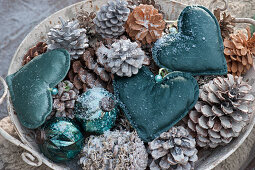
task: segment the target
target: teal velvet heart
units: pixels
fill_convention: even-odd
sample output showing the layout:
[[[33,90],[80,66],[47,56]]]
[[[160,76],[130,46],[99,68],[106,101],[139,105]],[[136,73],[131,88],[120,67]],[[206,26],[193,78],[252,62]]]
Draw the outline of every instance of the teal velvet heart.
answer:
[[[10,93],[13,105],[17,114],[19,120],[21,124],[28,128],[33,129],[37,128],[42,125],[45,121],[46,117],[51,113],[52,109],[52,98],[51,91],[48,89],[55,87],[60,81],[64,79],[70,67],[70,55],[66,50],[62,49],[57,49],[38,56],[31,61],[14,74],[10,75],[6,78]]]
[[[198,85],[195,79],[189,73],[177,72],[173,72],[164,77],[163,81],[157,84],[154,79],[154,75],[145,67],[141,68],[138,73],[138,74],[129,78],[121,77],[116,77],[114,81],[114,90],[117,98],[120,102],[120,106],[124,111],[127,118],[138,133],[139,137],[144,141],[147,142],[151,141],[157,137],[163,132],[168,130],[175,124],[179,121],[187,114],[189,110],[193,108],[198,99],[199,89]]]
[[[220,29],[217,21],[213,14],[207,9],[201,6],[187,6],[182,12],[179,17],[178,22],[178,34],[170,34],[163,37],[156,42],[152,50],[154,60],[160,67],[164,67],[172,71],[177,71],[188,72],[194,75],[220,75],[227,74],[227,67],[225,58],[223,52],[224,48]]]

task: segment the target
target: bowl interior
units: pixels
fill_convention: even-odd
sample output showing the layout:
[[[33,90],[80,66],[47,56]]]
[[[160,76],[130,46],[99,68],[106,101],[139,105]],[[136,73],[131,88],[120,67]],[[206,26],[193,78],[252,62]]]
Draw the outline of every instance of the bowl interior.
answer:
[[[26,37],[20,45],[17,50],[12,60],[11,64],[9,68],[8,75],[12,74],[19,70],[21,67],[22,60],[28,49],[35,45],[37,42],[46,40],[47,34],[46,34],[49,30],[53,26],[60,23],[58,18],[60,15],[63,19],[68,20],[74,19],[77,12],[81,10],[88,11],[86,12],[98,11],[102,5],[107,2],[104,0],[85,0],[87,1],[80,2],[65,8],[55,13],[47,18],[34,28]],[[199,160],[196,164],[196,169],[211,169],[213,168],[225,159],[231,154],[240,146],[251,131],[255,123],[254,119],[254,114],[252,114],[251,122],[238,138],[234,139],[229,145],[212,150],[202,151]],[[33,131],[25,128],[20,124],[16,115],[13,107],[11,103],[10,95],[8,93],[8,100],[7,102],[8,112],[23,143],[29,146],[34,150],[40,153],[39,149],[35,141],[34,136],[35,136]],[[160,5],[165,14],[165,19],[170,20],[177,20],[180,13],[185,7],[185,5],[174,1],[166,0],[155,0],[156,3]],[[45,157],[41,154],[42,159],[45,164],[52,168],[57,169],[61,169],[68,168],[64,165],[58,165],[50,161]],[[254,78],[255,73],[252,68],[246,76],[246,78],[252,85],[253,93],[255,90]]]

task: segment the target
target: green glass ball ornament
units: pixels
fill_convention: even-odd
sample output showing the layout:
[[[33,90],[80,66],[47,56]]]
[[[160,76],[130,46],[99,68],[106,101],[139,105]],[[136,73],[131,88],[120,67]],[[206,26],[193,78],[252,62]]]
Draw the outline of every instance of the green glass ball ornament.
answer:
[[[84,140],[83,134],[82,134],[78,125],[72,120],[68,118],[58,117],[56,117],[46,122],[38,132],[36,136],[37,140],[37,142],[41,151],[46,157],[55,162],[60,163],[65,162],[71,160],[77,156],[80,152],[83,146]]]
[[[51,94],[54,95],[58,94],[58,89],[57,88],[53,88],[51,91]]]
[[[102,134],[106,131],[110,129],[114,126],[117,115],[119,113],[119,109],[117,108],[116,103],[112,94],[102,88],[92,88],[87,91],[80,96],[78,98],[76,102],[75,111],[75,116],[78,121],[80,121],[85,131],[91,133]]]
[[[163,77],[161,75],[157,75],[155,76],[155,80],[158,84],[159,83],[163,81]]]

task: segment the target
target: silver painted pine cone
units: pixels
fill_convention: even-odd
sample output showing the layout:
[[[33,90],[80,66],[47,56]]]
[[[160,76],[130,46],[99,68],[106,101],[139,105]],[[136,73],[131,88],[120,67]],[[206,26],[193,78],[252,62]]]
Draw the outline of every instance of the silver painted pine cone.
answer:
[[[89,46],[88,43],[88,39],[86,34],[86,30],[83,28],[79,28],[79,24],[77,20],[73,21],[64,21],[60,16],[59,18],[61,22],[61,25],[57,25],[53,28],[51,28],[48,34],[48,50],[51,50],[59,48],[63,48],[67,50],[69,52],[72,59],[77,59],[84,53],[85,49]]]
[[[96,32],[100,34],[103,38],[115,38],[123,34],[125,30],[124,27],[124,23],[127,21],[130,10],[127,6],[128,3],[125,1],[118,0],[114,1],[111,1],[106,4],[107,5],[102,6],[100,10],[97,14],[95,20],[94,18],[94,22],[96,26]]]
[[[137,74],[139,69],[141,68],[143,64],[147,64],[148,59],[144,52],[139,46],[136,42],[131,42],[128,38],[127,40],[121,39],[112,44],[111,48],[110,49],[106,48],[103,44],[97,49],[96,53],[98,57],[99,63],[101,63],[114,74],[116,73],[119,76],[126,76],[130,77],[135,74]]]
[[[97,136],[91,136],[86,140],[84,149],[81,154],[80,163],[84,170],[104,170],[108,169],[115,170],[123,169],[138,170],[146,169],[148,160],[148,155],[145,148],[144,144],[135,132],[120,131],[116,130],[117,131],[106,131],[103,135]]]
[[[197,153],[198,152],[196,148],[195,149],[196,144],[195,140],[184,127],[180,126],[173,126],[169,131],[161,133],[160,137],[159,137],[148,143],[149,150],[153,160],[149,166],[151,170],[169,170],[167,169],[189,170],[194,168],[194,162],[198,160]]]
[[[235,77],[228,73],[227,78],[217,77],[212,80],[206,84],[200,89],[199,100],[195,106],[195,109],[189,112],[188,127],[194,132],[196,132],[196,138],[198,146],[203,147],[209,147],[214,148],[220,145],[225,145],[229,143],[234,137],[238,137],[243,128],[247,125],[247,121],[249,120],[249,115],[252,111],[251,103],[254,101],[254,97],[251,93],[251,87],[248,83],[244,82],[242,77],[235,76]]]

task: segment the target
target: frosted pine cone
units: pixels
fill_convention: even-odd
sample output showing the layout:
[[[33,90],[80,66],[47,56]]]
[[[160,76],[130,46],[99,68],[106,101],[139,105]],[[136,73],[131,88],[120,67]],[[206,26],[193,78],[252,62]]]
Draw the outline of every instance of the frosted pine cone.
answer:
[[[166,24],[164,20],[163,19],[163,15],[157,12],[159,11],[151,5],[145,5],[141,4],[135,8],[129,16],[127,21],[125,25],[126,31],[130,37],[134,40],[136,40],[140,41],[144,44],[150,44],[155,41],[161,37],[164,30]]]
[[[73,111],[75,104],[75,102],[78,97],[78,91],[70,81],[66,80],[59,83],[57,89],[58,87],[58,94],[54,96],[53,97],[53,111],[56,112],[55,115],[57,117],[68,117],[73,119],[74,118]]]
[[[103,44],[97,49],[96,53],[98,57],[98,61],[101,63],[114,74],[116,73],[119,76],[126,76],[130,77],[134,74],[137,74],[139,69],[141,68],[143,64],[147,64],[148,66],[148,59],[144,52],[138,45],[136,42],[132,42],[128,39],[126,40],[122,39],[118,41],[114,43],[113,43],[110,49],[106,48]]]
[[[28,63],[34,58],[39,55],[45,53],[47,50],[47,44],[43,42],[40,42],[36,44],[37,45],[29,49],[27,53],[25,55],[23,59],[23,61],[22,65],[24,65]]]
[[[196,132],[197,136],[196,138],[198,146],[203,147],[209,147],[214,148],[220,145],[224,145],[230,142],[234,137],[238,137],[243,128],[247,125],[247,121],[249,120],[249,114],[253,112],[251,104],[254,100],[254,97],[251,93],[251,86],[244,82],[241,77],[236,76],[234,77],[229,73],[227,78],[218,77],[206,84],[200,89],[199,100],[195,106],[195,109],[189,112],[188,127],[194,132]]]
[[[151,156],[152,156],[153,160],[149,166],[151,170],[170,169],[189,170],[194,168],[194,162],[198,160],[197,153],[198,152],[196,148],[195,149],[196,144],[195,140],[184,127],[180,126],[175,127],[174,125],[168,132],[163,132],[158,138],[153,140],[153,141],[148,143]]]
[[[51,50],[59,48],[63,48],[67,50],[69,52],[72,59],[77,59],[84,53],[85,49],[89,46],[88,43],[88,39],[86,34],[86,30],[82,28],[79,28],[79,24],[78,21],[64,21],[60,16],[59,18],[61,22],[61,25],[57,25],[53,28],[51,28],[49,33],[48,34],[49,41],[48,42],[48,50]]]
[[[124,27],[124,23],[127,21],[130,11],[127,7],[127,4],[129,4],[125,1],[115,0],[117,1],[111,1],[106,4],[107,5],[102,6],[100,10],[97,14],[95,20],[94,18],[94,22],[96,25],[96,31],[104,38],[112,38],[117,37],[123,34],[125,30]]]
[[[103,135],[99,136],[90,136],[85,143],[85,147],[83,149],[80,160],[81,165],[84,170],[101,170],[110,169],[114,170],[125,169],[131,169],[131,170],[135,169],[139,170],[146,169],[147,165],[148,157],[144,144],[135,132],[130,133],[125,131],[106,131]]]
[[[247,36],[240,31],[236,34],[231,34],[229,38],[225,38],[224,41],[224,47],[225,45],[224,53],[226,58],[228,70],[228,72],[232,74],[232,75],[236,75],[240,76],[248,71],[253,65],[253,57],[255,54],[255,35],[254,33],[252,37],[251,34],[249,27],[247,29]]]

